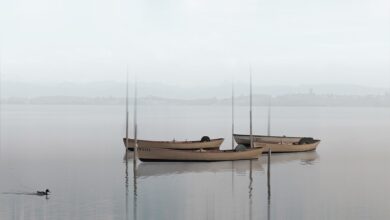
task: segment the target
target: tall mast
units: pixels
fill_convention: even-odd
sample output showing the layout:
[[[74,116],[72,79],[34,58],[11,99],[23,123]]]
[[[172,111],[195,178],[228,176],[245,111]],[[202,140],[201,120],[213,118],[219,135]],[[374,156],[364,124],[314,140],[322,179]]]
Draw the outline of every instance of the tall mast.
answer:
[[[2,120],[1,116],[2,106],[1,97],[2,99],[2,90],[1,92],[2,88],[2,72],[3,74],[2,69],[2,51],[0,46],[0,121]],[[1,140],[0,142],[0,160],[2,156],[2,149]],[[1,134],[2,133],[1,130],[1,125],[0,128],[0,140],[2,139]]]
[[[250,65],[250,147],[253,148],[253,141],[252,126],[252,69]]]
[[[234,148],[234,143],[235,145],[234,136],[234,100],[235,102],[234,97],[234,79],[232,76],[232,151]]]
[[[134,120],[133,118],[134,124],[134,161],[133,159],[134,165],[134,169],[135,169],[137,157],[138,144],[137,143],[137,77],[135,74],[134,91]]]
[[[269,98],[268,109],[268,120],[267,131],[269,137],[271,134],[271,97],[272,99],[271,95]]]
[[[129,139],[128,141],[129,133],[129,87],[128,78],[129,80],[128,73],[128,65],[126,68],[126,154],[127,156],[127,149],[129,146]],[[127,161],[127,157],[126,156],[126,161]]]
[[[138,136],[137,125],[137,81],[137,76],[135,73],[134,90],[134,116],[133,122],[134,124],[134,140],[133,169],[133,181],[134,189],[133,194],[134,192],[133,199],[133,219],[137,220],[137,159],[138,145],[137,141]]]

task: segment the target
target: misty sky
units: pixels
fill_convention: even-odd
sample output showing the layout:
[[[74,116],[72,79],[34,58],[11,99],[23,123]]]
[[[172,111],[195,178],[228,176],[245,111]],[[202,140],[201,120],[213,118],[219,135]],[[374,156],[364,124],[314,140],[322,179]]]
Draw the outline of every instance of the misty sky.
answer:
[[[256,1],[252,0],[233,1],[229,0],[168,0],[164,1],[140,0],[34,0],[0,0],[0,57],[2,81],[45,82],[57,82],[124,81],[127,63],[131,73],[137,73],[140,81],[161,82],[184,85],[217,84],[224,81],[231,81],[233,73],[236,79],[244,82],[248,80],[249,63],[252,65],[255,83],[262,85],[297,85],[307,83],[347,83],[373,86],[390,87],[390,0],[293,0]]]

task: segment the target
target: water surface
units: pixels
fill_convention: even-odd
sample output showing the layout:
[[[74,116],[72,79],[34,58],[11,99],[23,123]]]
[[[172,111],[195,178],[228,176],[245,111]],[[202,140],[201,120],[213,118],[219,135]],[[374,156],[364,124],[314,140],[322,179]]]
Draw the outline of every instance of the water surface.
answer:
[[[214,163],[166,163],[138,162],[135,171],[131,154],[126,155],[121,139],[124,135],[125,127],[124,107],[118,106],[103,106],[5,105],[1,107],[0,158],[0,219],[165,219],[169,220],[198,219],[390,219],[390,172],[390,143],[388,139],[390,128],[390,108],[365,108],[281,107],[272,109],[272,135],[312,136],[323,140],[316,152],[288,154],[273,154],[271,165],[271,187],[269,196],[267,184],[267,156],[255,161],[218,162]],[[231,113],[229,107],[213,106],[139,106],[139,138],[172,140],[199,139],[205,134],[213,138],[224,137],[223,149],[231,148]],[[255,107],[254,112],[254,133],[264,134],[267,129],[267,108]],[[236,133],[247,133],[249,128],[248,109],[244,107],[236,107]],[[22,194],[48,188],[54,193],[47,198]]]

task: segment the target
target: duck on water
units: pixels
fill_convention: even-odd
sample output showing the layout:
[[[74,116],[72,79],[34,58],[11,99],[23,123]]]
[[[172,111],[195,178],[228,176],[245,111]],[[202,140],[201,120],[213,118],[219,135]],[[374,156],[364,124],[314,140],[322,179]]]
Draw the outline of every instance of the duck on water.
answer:
[[[37,190],[36,195],[42,196],[47,195],[49,195],[50,191],[51,190],[47,189],[44,191],[38,191]]]
[[[46,197],[51,193],[49,189],[47,189],[44,191],[28,192],[4,192],[1,194],[6,194],[21,195],[31,195],[42,196],[46,196]]]

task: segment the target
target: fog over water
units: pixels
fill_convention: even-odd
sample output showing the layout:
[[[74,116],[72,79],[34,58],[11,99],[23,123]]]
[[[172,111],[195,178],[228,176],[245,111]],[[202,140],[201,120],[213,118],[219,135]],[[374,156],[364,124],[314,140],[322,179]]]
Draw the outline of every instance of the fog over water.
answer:
[[[246,82],[250,63],[254,73],[254,82],[260,85],[294,85],[320,83],[346,83],[378,87],[390,87],[390,24],[389,1],[383,0],[295,1],[234,1],[172,0],[163,2],[114,0],[60,1],[38,0],[33,2],[24,0],[0,1],[0,44],[2,81],[41,82],[59,82],[124,81],[127,63],[131,73],[137,73],[140,81],[151,82],[162,82],[187,86],[192,85],[215,85],[224,80],[230,81],[234,73],[236,81]]]
[[[390,219],[390,172],[390,148],[389,144],[390,118],[390,0],[293,0],[261,1],[247,0],[169,0],[163,1],[141,0],[2,0],[0,4],[0,219],[77,219],[84,220],[129,219],[203,220],[208,219],[241,220],[264,219],[362,219]],[[134,81],[138,79],[138,138],[154,140],[198,140],[203,136],[226,139],[220,149],[230,149],[232,141],[232,82],[235,89],[234,133],[249,133],[249,71],[253,72],[253,133],[266,135],[269,110],[271,135],[311,137],[322,140],[316,151],[291,154],[273,154],[269,167],[265,154],[259,160],[213,163],[157,163],[140,161],[133,167],[133,157],[124,149],[126,72],[130,78],[130,100],[133,101]],[[35,192],[48,188],[53,192],[47,197],[36,196]],[[267,168],[271,168],[270,178],[267,177]],[[130,119],[134,113],[131,104]],[[134,131],[130,125],[131,138]]]

